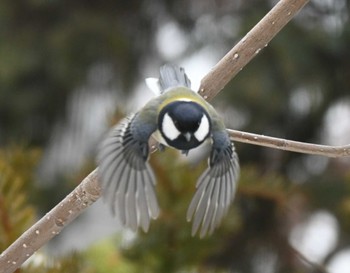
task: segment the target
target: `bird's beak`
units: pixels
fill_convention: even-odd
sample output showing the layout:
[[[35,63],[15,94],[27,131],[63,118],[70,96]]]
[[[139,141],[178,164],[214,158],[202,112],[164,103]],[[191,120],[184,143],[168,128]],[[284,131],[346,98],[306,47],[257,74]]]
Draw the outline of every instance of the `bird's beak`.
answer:
[[[187,141],[188,143],[191,139],[191,133],[187,132],[183,134],[185,138]]]

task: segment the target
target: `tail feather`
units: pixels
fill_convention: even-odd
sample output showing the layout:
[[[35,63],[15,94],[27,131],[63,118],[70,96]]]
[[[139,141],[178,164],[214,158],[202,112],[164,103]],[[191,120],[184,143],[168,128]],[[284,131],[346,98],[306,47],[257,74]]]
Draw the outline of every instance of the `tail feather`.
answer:
[[[166,64],[160,68],[160,75],[159,82],[162,94],[165,90],[166,90],[173,87],[180,86],[191,88],[191,83],[186,74],[183,68],[175,65]]]

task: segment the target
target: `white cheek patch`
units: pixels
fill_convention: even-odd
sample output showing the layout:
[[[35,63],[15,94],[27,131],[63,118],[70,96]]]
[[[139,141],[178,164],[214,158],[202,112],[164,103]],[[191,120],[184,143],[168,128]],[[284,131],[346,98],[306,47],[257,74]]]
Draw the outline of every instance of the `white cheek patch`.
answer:
[[[179,130],[176,127],[173,121],[167,112],[164,116],[162,124],[162,131],[165,136],[170,140],[175,140],[181,134]]]
[[[197,130],[194,134],[194,135],[199,142],[201,142],[208,136],[209,132],[209,121],[206,115],[203,115],[199,126]]]

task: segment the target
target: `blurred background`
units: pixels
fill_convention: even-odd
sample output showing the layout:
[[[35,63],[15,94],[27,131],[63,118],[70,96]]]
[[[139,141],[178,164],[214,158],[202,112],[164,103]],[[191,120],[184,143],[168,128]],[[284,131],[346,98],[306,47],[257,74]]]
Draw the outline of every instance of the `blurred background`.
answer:
[[[0,7],[0,252],[4,249],[39,218],[59,202],[94,168],[97,147],[107,129],[128,113],[135,111],[153,96],[144,83],[145,77],[157,77],[162,64],[169,62],[183,66],[192,82],[193,89],[197,89],[201,79],[231,47],[241,39],[277,2],[272,0],[162,0],[97,1],[37,0],[20,1],[2,0]],[[191,224],[185,221],[186,211],[195,189],[195,181],[206,166],[205,153],[191,153],[186,160],[173,150],[152,154],[151,163],[158,179],[157,192],[162,212],[159,219],[152,222],[149,233],[134,233],[122,229],[105,204],[99,200],[31,259],[19,272],[233,272],[237,273],[304,272],[350,272],[350,158],[333,159],[282,151],[245,144],[236,143],[242,169],[235,200],[225,220],[212,236],[201,239],[190,236]],[[224,118],[228,128],[300,141],[333,145],[342,145],[350,143],[350,32],[348,0],[312,0],[273,40],[252,62],[248,64],[212,102]]]

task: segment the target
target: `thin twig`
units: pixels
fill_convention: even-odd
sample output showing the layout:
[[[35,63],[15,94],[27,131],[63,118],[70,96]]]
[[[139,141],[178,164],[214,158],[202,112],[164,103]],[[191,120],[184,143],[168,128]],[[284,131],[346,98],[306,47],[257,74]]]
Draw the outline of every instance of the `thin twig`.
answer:
[[[66,226],[79,215],[89,206],[93,203],[100,197],[101,193],[99,182],[97,178],[97,169],[95,169],[65,198],[49,212],[24,233],[9,247],[0,255],[0,273],[8,273],[13,272],[27,260],[37,250],[62,231],[62,229]]]
[[[295,141],[278,138],[267,136],[250,133],[241,131],[228,129],[228,131],[232,139],[236,141],[256,145],[263,146],[282,150],[295,152],[308,154],[319,155],[330,157],[345,157],[350,156],[350,145],[337,146],[321,145],[309,143]]]

